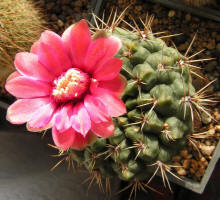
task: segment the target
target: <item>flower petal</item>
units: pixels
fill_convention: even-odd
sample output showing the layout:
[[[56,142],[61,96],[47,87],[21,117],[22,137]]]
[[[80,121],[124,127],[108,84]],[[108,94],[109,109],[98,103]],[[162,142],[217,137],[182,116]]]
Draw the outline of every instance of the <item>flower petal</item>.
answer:
[[[73,128],[78,132],[84,136],[84,138],[90,129],[91,127],[91,121],[88,113],[83,104],[84,103],[78,103],[78,104],[74,106],[73,111],[72,118],[71,116],[72,128]]]
[[[112,117],[117,117],[126,113],[126,107],[123,101],[113,93],[108,90],[100,88],[97,88],[92,91],[94,96],[95,96],[101,100],[103,104],[107,107],[108,111],[108,114]]]
[[[90,92],[94,90],[98,87],[99,83],[96,79],[91,78],[89,90],[90,90]]]
[[[93,77],[98,80],[100,81],[101,80],[111,80],[115,78],[119,73],[121,69],[122,65],[122,60],[121,60],[117,58],[111,58],[109,59],[99,68],[95,71]]]
[[[87,110],[92,121],[99,123],[99,122],[108,121],[110,117],[109,117],[107,108],[106,107],[99,99],[90,95],[87,95],[84,99],[84,104]]]
[[[36,54],[36,56],[39,50],[39,48],[40,40],[38,40],[35,42],[34,43],[31,48],[31,53]]]
[[[57,130],[61,132],[65,131],[70,128],[72,124],[71,125],[71,120],[70,120],[73,110],[73,108],[71,104],[66,104],[68,105],[64,105],[60,110],[56,112],[55,121],[55,125]]]
[[[48,103],[48,104],[43,106],[36,111],[32,116],[32,117],[27,123],[27,130],[35,132],[45,130],[51,128],[52,125],[54,125],[50,123],[53,117],[53,115],[56,109],[55,105],[52,103]]]
[[[6,81],[7,82],[11,80],[20,76],[23,76],[17,71],[15,71],[11,73],[8,77]]]
[[[19,76],[8,81],[5,86],[6,90],[11,94],[19,98],[27,98],[42,97],[50,95],[51,87],[48,83],[44,82],[38,80],[38,81],[22,76]]]
[[[34,99],[20,99],[16,101],[11,105],[9,107],[7,111],[7,117],[6,115],[7,120],[14,124],[22,124],[30,120],[35,112],[40,108],[46,104],[50,101],[49,98],[36,98]]]
[[[91,37],[88,26],[86,20],[81,20],[81,21],[77,23],[70,27],[63,33],[62,38],[66,47],[70,52],[70,53],[72,60],[72,64],[76,67],[83,68],[84,66],[84,61],[89,45],[91,42]]]
[[[100,137],[107,138],[113,136],[114,136],[114,127],[115,129],[113,121],[110,118],[110,120],[106,122],[96,123],[92,123],[92,127],[91,129],[93,133]]]
[[[98,67],[103,65],[108,59],[114,57],[117,52],[118,52],[122,45],[120,39],[116,38],[118,37],[111,36],[109,37],[99,38],[96,40],[92,41],[88,49],[84,64],[85,64],[87,72],[94,72]]]
[[[91,132],[87,132],[89,133],[84,137],[82,134],[75,132],[73,141],[71,147],[72,148],[77,150],[81,150],[83,149],[90,144],[95,141],[97,137],[92,133]]]
[[[50,72],[57,76],[61,75],[61,74],[64,70],[60,60],[59,61],[59,57],[54,49],[50,46],[40,41],[39,45],[38,46],[38,50],[37,54],[39,59],[39,62],[45,66],[49,72]]]
[[[63,33],[61,37],[64,44],[67,50],[69,57],[72,58],[71,53],[71,31],[74,25],[73,23],[72,25],[67,28]]]
[[[51,31],[44,31],[41,35],[40,41],[47,45],[51,47],[55,53],[56,56],[61,64],[61,65],[63,68],[63,70],[66,70],[70,68],[71,66],[71,61],[68,55],[67,49],[66,49],[61,37],[55,33]]]
[[[75,131],[72,129],[71,128],[63,132],[58,131],[55,126],[54,128],[53,126],[52,130],[52,134],[53,140],[56,146],[64,150],[66,150],[70,147],[71,147],[72,144],[75,137]]]
[[[25,52],[21,52],[16,54],[14,63],[16,68],[20,74],[27,76],[32,77],[36,79],[47,81],[52,81],[54,78],[50,72],[42,65],[38,62],[38,56],[32,53]]]
[[[120,96],[124,90],[127,84],[127,81],[125,77],[119,74],[117,77],[112,80],[104,81],[100,81],[98,87],[103,88],[109,90],[115,94],[115,95]]]

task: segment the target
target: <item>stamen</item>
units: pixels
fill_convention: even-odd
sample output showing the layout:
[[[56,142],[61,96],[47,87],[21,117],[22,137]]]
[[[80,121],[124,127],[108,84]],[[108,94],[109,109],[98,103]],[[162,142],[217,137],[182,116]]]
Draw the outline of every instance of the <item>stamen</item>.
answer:
[[[83,95],[88,88],[90,80],[89,75],[76,68],[72,68],[70,69],[59,77],[58,79],[54,80],[54,88],[52,92],[52,94],[54,97],[56,101],[63,102],[68,101],[72,99],[79,98]]]

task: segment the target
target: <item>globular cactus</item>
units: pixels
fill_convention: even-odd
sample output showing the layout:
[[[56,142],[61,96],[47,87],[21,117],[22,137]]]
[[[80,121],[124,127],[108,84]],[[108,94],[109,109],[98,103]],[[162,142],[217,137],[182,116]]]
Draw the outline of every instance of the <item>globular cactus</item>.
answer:
[[[114,176],[118,176],[122,180],[132,182],[134,187],[140,188],[148,186],[156,172],[160,170],[164,180],[169,184],[165,171],[174,175],[170,170],[172,157],[181,149],[186,145],[188,136],[193,133],[193,124],[195,112],[199,115],[203,112],[210,116],[207,110],[204,106],[204,102],[208,102],[204,97],[204,91],[205,87],[196,92],[192,84],[192,79],[191,75],[198,75],[192,70],[197,67],[192,64],[198,60],[193,60],[194,56],[199,54],[188,56],[189,51],[195,38],[195,36],[185,55],[181,55],[176,48],[168,47],[162,39],[155,37],[157,34],[152,33],[150,26],[152,19],[151,17],[148,23],[143,24],[145,28],[142,32],[137,26],[131,31],[117,27],[118,20],[102,29],[95,29],[95,33],[94,37],[101,37],[106,34],[116,36],[121,39],[123,45],[117,57],[123,60],[123,67],[121,72],[127,79],[127,86],[123,94],[122,98],[126,105],[127,109],[127,113],[123,116],[114,119],[115,125],[115,136],[107,139],[101,138],[81,152],[70,149],[67,152],[78,164],[83,165],[93,174],[94,178],[106,177],[106,180]],[[144,185],[141,181],[146,181]],[[100,179],[96,182],[100,183]]]
[[[4,97],[8,96],[7,92],[4,89],[5,82],[9,74],[14,71],[13,60],[14,60],[14,56],[17,52],[22,51],[29,51],[31,46],[36,39],[40,36],[41,32],[45,29],[45,22],[42,17],[39,11],[31,1],[27,0],[1,0],[0,3],[0,73],[0,96]]]

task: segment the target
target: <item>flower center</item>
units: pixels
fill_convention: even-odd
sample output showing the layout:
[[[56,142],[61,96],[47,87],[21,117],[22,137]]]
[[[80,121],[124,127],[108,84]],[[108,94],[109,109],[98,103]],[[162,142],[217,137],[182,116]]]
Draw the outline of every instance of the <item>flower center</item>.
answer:
[[[61,75],[58,79],[54,80],[54,88],[52,92],[52,94],[56,101],[61,102],[65,102],[74,99],[79,99],[88,89],[90,81],[90,78],[88,74],[83,72],[79,69],[75,68],[71,68],[66,72]]]

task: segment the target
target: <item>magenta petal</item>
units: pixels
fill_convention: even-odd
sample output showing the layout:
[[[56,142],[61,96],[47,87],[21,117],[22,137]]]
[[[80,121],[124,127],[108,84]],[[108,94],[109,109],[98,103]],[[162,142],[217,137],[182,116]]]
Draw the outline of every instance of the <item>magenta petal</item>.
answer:
[[[71,147],[72,144],[75,136],[75,131],[73,129],[69,129],[63,132],[58,131],[54,126],[52,129],[52,134],[53,140],[56,146],[64,150],[66,150],[70,147]]]
[[[40,63],[44,65],[47,69],[49,71],[57,76],[59,76],[64,70],[60,60],[55,50],[50,46],[42,42],[40,42],[38,49],[38,53],[37,53],[39,60]]]
[[[73,108],[71,104],[66,104],[68,105],[64,105],[60,110],[56,112],[55,121],[55,125],[57,130],[62,132],[65,131],[70,128],[72,124],[71,125],[71,120],[70,120],[73,110]]]
[[[34,99],[20,99],[16,101],[11,105],[9,107],[7,111],[7,120],[14,124],[22,124],[30,120],[35,112],[40,108],[45,105],[49,103],[49,98],[36,98]]]
[[[123,92],[127,84],[127,82],[126,78],[119,74],[117,77],[112,80],[106,81],[100,81],[98,87],[103,88],[109,90],[115,94],[115,95],[120,96]]]
[[[64,44],[67,50],[69,57],[72,58],[71,51],[71,31],[74,25],[74,24],[70,26],[63,32],[63,33],[61,37]]]
[[[91,127],[91,121],[89,115],[87,111],[82,103],[78,103],[78,104],[74,106],[73,111],[72,118],[71,116],[72,128],[73,128],[78,132],[84,136],[84,138],[90,129]]]
[[[54,56],[56,56],[60,62],[62,67],[64,71],[70,68],[71,66],[71,61],[68,55],[67,49],[66,49],[64,44],[60,36],[55,33],[51,31],[44,31],[41,36],[40,41],[52,48],[55,54]]]
[[[32,53],[25,52],[21,52],[16,54],[14,63],[16,68],[20,74],[27,76],[33,77],[33,78],[46,81],[52,81],[53,79],[53,77],[51,73],[42,65],[38,62],[38,56]]]
[[[73,141],[71,147],[72,148],[77,150],[81,150],[85,148],[86,146],[90,144],[94,141],[95,141],[97,137],[93,134],[94,133],[88,132],[88,133],[85,137],[80,134],[81,133],[75,132]]]
[[[85,59],[84,63],[86,67],[86,71],[91,72],[93,72],[98,63],[105,55],[107,51],[108,50],[104,48],[108,47],[105,44],[106,39],[104,38],[99,38],[98,40],[92,41],[88,49],[87,54],[85,58]]]
[[[100,88],[96,88],[93,92],[93,95],[100,99],[107,108],[108,110],[108,114],[112,117],[117,117],[126,113],[126,108],[124,102],[118,97],[113,93],[108,90]]]
[[[99,123],[99,122],[108,121],[110,117],[109,117],[107,108],[106,107],[100,100],[95,97],[91,96],[92,95],[87,95],[84,99],[84,104],[87,110],[92,121]]]
[[[27,125],[27,129],[31,131],[40,131],[45,130],[49,128],[51,128],[52,124],[50,123],[51,121],[56,108],[54,104],[52,103],[48,103],[50,104],[45,105],[40,108],[33,114],[31,119],[28,121]]]
[[[64,33],[62,37],[63,40],[65,45],[66,45],[66,48],[70,50],[70,52],[72,60],[72,64],[76,67],[83,68],[84,66],[84,61],[87,51],[88,48],[91,41],[91,37],[88,26],[86,20],[81,20],[81,21],[68,28]]]
[[[34,43],[31,48],[31,53],[36,54],[38,53],[39,49],[40,40],[39,40],[35,42]]]
[[[107,138],[113,136],[114,136],[114,127],[115,129],[113,121],[110,118],[110,120],[106,122],[96,123],[92,123],[92,129],[91,127],[92,132],[98,136],[103,138]]]
[[[97,88],[99,84],[99,82],[95,79],[92,78],[90,84],[90,89],[89,87],[90,91],[91,92]]]
[[[20,76],[23,76],[17,71],[15,71],[11,73],[8,77],[6,81],[6,83],[11,80]]]
[[[97,68],[101,67],[108,59],[114,57],[117,52],[118,52],[122,45],[120,39],[117,38],[113,36],[109,36],[111,37],[100,38],[96,40],[92,41],[92,42],[89,47],[88,50],[85,60],[85,62],[86,70],[90,72],[94,72]]]
[[[115,78],[119,73],[121,69],[122,65],[122,60],[121,60],[117,58],[111,58],[105,62],[100,68],[95,71],[93,77],[98,80],[100,81],[101,80],[111,80]]]
[[[18,76],[20,77],[17,77],[8,81],[5,86],[6,90],[11,94],[19,98],[27,98],[42,97],[50,95],[51,87],[48,83],[44,82],[38,80],[38,81],[22,76]]]

